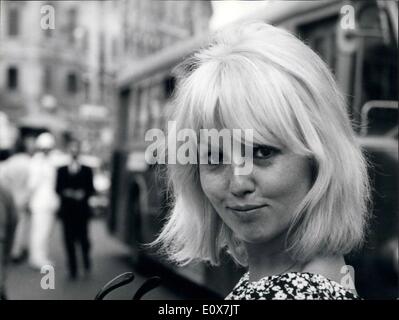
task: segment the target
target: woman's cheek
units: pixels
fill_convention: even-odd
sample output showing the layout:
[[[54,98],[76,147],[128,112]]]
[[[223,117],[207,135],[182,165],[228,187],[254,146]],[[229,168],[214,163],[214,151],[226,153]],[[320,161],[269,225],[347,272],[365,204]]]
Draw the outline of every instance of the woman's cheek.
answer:
[[[282,156],[281,161],[276,161],[267,166],[254,166],[254,176],[257,181],[257,184],[261,190],[261,194],[267,197],[276,197],[280,196],[290,190],[297,182],[292,181],[292,176],[291,171],[292,169]]]
[[[287,196],[291,196],[294,198],[307,192],[309,188],[310,175],[309,168],[306,162],[294,157],[281,158],[284,161],[277,162],[272,165],[257,172],[255,176],[259,179],[258,185],[263,189],[261,193],[268,196],[266,197],[277,198],[283,198]]]
[[[212,201],[218,200],[222,201],[223,197],[223,193],[227,192],[227,188],[225,184],[224,178],[222,174],[210,171],[206,169],[202,169],[200,172],[200,180],[202,188],[206,196]]]

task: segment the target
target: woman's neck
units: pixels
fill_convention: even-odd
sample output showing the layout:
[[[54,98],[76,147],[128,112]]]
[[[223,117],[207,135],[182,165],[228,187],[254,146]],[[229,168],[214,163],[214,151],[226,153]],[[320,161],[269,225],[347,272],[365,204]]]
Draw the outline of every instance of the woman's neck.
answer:
[[[345,264],[345,262],[342,256],[318,256],[305,263],[294,261],[285,249],[284,241],[277,239],[270,242],[254,244],[249,242],[245,244],[248,256],[249,277],[249,281],[257,281],[264,277],[281,274],[288,272],[308,272],[322,275],[329,279],[339,283],[342,276],[341,272],[342,268]]]

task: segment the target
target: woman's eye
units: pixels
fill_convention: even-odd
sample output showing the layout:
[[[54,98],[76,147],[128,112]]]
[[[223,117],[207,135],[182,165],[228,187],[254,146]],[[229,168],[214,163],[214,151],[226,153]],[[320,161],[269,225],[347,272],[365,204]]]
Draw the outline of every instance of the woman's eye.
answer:
[[[253,151],[253,155],[254,159],[268,159],[276,155],[279,151],[279,150],[273,147],[269,146],[254,146]]]

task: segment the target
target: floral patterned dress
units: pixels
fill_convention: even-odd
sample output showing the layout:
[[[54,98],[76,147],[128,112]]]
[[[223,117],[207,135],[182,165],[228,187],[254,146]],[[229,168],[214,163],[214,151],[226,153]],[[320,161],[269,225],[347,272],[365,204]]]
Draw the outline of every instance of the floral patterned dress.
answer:
[[[357,300],[361,298],[338,283],[318,274],[295,272],[283,273],[285,274],[268,276],[254,282],[249,282],[249,273],[247,272],[239,281],[230,294],[226,298],[226,300],[315,300]]]

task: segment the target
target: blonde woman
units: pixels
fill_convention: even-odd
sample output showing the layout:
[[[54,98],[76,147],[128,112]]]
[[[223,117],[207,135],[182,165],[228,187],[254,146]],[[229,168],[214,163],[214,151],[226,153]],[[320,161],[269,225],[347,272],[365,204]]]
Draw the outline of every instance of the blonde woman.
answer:
[[[201,129],[253,130],[252,158],[253,167],[249,174],[239,174],[241,164],[235,161],[236,155],[220,148],[216,152],[225,162],[215,161],[212,151],[202,155],[199,147],[198,158],[209,158],[206,164],[170,164],[168,170],[174,197],[174,203],[167,222],[155,243],[173,262],[182,265],[195,261],[205,261],[217,266],[220,252],[226,248],[235,261],[249,269],[226,299],[357,299],[356,291],[344,288],[341,284],[341,271],[345,263],[343,255],[362,244],[367,216],[367,203],[369,188],[365,161],[356,143],[343,99],[327,66],[311,49],[287,31],[259,22],[254,22],[228,28],[215,34],[210,44],[190,57],[177,69],[178,85],[175,94],[175,108],[170,120],[175,121],[175,130],[190,129],[200,134]]]

